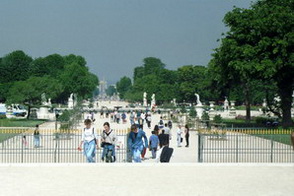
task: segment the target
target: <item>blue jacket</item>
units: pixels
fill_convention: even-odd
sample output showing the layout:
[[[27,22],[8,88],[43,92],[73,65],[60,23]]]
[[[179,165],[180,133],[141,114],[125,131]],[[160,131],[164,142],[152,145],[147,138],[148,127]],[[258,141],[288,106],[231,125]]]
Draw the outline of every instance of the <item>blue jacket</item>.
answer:
[[[144,131],[140,129],[139,129],[136,137],[135,138],[135,134],[134,132],[130,132],[129,136],[128,137],[128,145],[129,149],[138,149],[142,150],[145,145],[146,149],[148,146],[148,140]],[[143,140],[142,140],[144,137],[144,143],[146,144],[143,144]]]
[[[153,148],[157,148],[159,143],[159,139],[157,135],[153,134],[152,134],[149,139],[150,141],[150,147]]]

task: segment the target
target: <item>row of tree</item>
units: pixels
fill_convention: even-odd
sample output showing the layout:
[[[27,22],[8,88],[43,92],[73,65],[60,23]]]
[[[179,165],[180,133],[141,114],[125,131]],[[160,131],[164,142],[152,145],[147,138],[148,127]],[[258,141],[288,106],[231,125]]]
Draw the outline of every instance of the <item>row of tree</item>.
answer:
[[[271,111],[282,117],[283,126],[291,126],[293,123],[291,118],[292,96],[294,84],[294,0],[259,0],[247,9],[235,8],[224,16],[224,22],[229,30],[220,40],[220,46],[216,48],[211,60],[207,66],[183,66],[175,70],[167,70],[159,58],[150,57],[143,59],[143,65],[135,68],[133,80],[124,76],[116,85],[119,92],[122,98],[133,101],[142,101],[143,92],[147,92],[150,97],[155,92],[158,103],[168,102],[175,98],[180,102],[195,102],[194,92],[200,94],[202,101],[223,101],[227,95],[230,100],[235,100],[240,104],[245,104],[247,112],[246,119],[250,121],[250,106],[253,104],[261,104],[265,98]],[[271,107],[275,104],[274,99],[275,96],[279,96],[281,100],[278,107]],[[281,111],[279,114],[279,107]]]
[[[75,93],[78,98],[82,99],[91,97],[99,82],[98,77],[95,75],[89,72],[85,59],[80,56],[72,55],[63,56],[56,54],[51,55],[34,59],[29,56],[22,51],[14,51],[0,58],[0,102],[13,103],[17,103],[26,105],[29,107],[41,104],[41,96],[44,92],[49,99],[50,97],[53,103],[65,103],[68,99],[71,93]]]

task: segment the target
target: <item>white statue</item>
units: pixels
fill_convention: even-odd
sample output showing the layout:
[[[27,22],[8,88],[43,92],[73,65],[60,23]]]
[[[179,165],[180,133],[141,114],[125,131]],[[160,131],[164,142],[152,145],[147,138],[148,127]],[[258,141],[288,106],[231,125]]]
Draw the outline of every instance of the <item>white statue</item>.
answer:
[[[266,99],[263,99],[262,107],[266,108],[267,106]]]
[[[196,101],[197,105],[195,106],[202,106],[202,104],[200,100],[200,97],[196,92],[195,95],[197,99]]]
[[[174,106],[177,106],[176,99],[175,97],[173,100],[174,101],[172,101]]]
[[[227,97],[225,97],[224,106],[224,110],[228,110],[229,108],[229,103],[227,99]]]
[[[48,105],[51,106],[52,105],[51,100],[51,98],[49,98],[48,101]]]
[[[147,93],[145,91],[143,94],[143,106],[145,106],[146,108],[147,104]]]
[[[153,92],[151,99],[152,97],[151,106],[155,106],[156,105],[155,94]]]
[[[71,93],[69,98],[68,101],[68,108],[72,109],[74,107],[73,94],[74,93]]]
[[[41,99],[42,105],[48,105],[46,97],[46,94],[44,93],[41,94]]]

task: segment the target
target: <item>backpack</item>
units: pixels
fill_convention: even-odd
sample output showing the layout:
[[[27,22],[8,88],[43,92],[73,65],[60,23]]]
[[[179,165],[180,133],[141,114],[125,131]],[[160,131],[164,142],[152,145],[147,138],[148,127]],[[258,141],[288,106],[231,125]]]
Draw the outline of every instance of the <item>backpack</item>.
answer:
[[[160,120],[159,123],[161,125],[163,125],[163,120]]]

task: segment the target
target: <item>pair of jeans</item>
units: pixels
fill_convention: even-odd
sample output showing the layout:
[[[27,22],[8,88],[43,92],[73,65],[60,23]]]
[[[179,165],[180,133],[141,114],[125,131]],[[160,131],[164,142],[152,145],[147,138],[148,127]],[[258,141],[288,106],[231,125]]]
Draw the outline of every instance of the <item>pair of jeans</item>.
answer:
[[[134,162],[138,163],[141,162],[141,150],[137,148],[135,149],[133,149],[133,158]]]
[[[132,154],[134,162],[141,162],[141,154],[143,150],[144,146],[142,145],[140,146],[138,146],[132,149]]]
[[[189,134],[186,134],[185,138],[186,140],[186,146],[189,146]]]
[[[106,144],[103,148],[103,149],[102,153],[101,158],[104,159],[106,155],[109,150],[112,150],[112,156],[115,157],[115,146],[113,145],[108,145]]]
[[[34,136],[34,146],[36,147],[40,147],[40,137],[38,136]]]
[[[153,160],[154,159],[156,158],[156,154],[157,148],[151,148],[152,156]]]
[[[177,146],[180,147],[181,145],[181,135],[179,134],[177,134]]]
[[[94,156],[95,158],[96,149],[96,145],[95,140],[90,140],[92,141],[87,142],[89,141],[84,141],[84,154],[86,157],[88,163],[94,163],[95,161]]]

